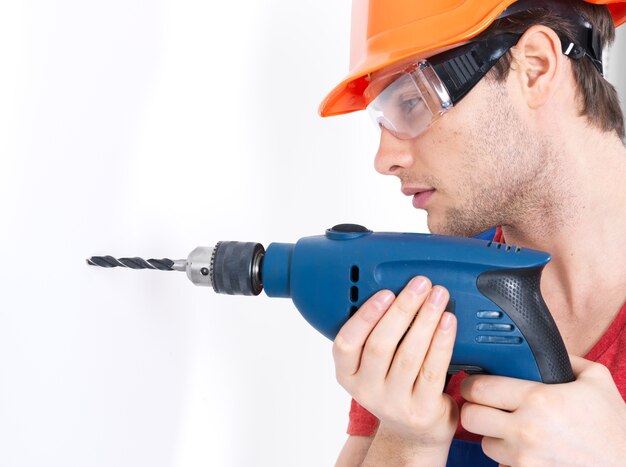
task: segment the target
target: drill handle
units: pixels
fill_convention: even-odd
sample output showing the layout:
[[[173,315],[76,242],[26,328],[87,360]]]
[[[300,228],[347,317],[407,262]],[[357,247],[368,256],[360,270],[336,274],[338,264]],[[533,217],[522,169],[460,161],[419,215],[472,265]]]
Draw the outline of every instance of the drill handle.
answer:
[[[477,286],[481,293],[498,305],[516,325],[524,336],[534,356],[542,378],[542,382],[550,384],[571,382],[575,380],[569,357],[563,341],[556,324],[543,299],[540,288],[540,282],[543,266],[527,268],[491,270],[484,272],[478,277]]]

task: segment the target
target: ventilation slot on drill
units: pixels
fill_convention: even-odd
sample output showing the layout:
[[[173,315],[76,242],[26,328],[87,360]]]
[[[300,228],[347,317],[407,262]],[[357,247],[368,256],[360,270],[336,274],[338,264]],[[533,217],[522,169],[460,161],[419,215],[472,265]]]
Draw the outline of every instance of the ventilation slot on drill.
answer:
[[[355,265],[351,267],[350,276],[351,281],[352,283],[356,283],[359,281],[360,271],[358,266]]]
[[[513,245],[509,245],[497,242],[491,241],[489,241],[487,245],[486,244],[487,248],[489,248],[495,243],[497,249],[499,250],[503,248],[504,246],[505,251],[508,252],[514,250],[515,253],[520,253],[522,249]]]
[[[350,288],[350,300],[353,304],[354,303],[358,302],[359,295],[359,291],[358,287],[354,286]]]
[[[353,265],[350,270],[350,280],[354,285],[359,281],[360,275],[360,270],[357,265]],[[354,304],[358,302],[359,298],[359,290],[357,286],[352,286],[350,289],[350,301]],[[359,308],[355,305],[351,305],[349,312],[350,318]]]

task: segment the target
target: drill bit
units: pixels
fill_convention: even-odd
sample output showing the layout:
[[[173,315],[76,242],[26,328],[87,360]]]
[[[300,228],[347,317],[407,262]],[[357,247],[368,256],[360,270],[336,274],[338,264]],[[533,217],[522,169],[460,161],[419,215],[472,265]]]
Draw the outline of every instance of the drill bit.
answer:
[[[140,257],[118,258],[111,256],[93,256],[86,260],[88,265],[106,268],[124,267],[134,269],[148,269],[168,271],[172,270],[185,272],[189,280],[195,285],[213,288],[214,292],[235,295],[258,295],[263,289],[261,274],[261,265],[266,251],[261,244],[250,242],[227,241],[218,243],[214,246],[199,246],[189,253],[186,259],[172,260],[168,258],[146,260]]]
[[[150,259],[146,260],[140,257],[124,258],[115,258],[111,256],[93,256],[86,260],[87,264],[106,268],[121,267],[125,267],[133,269],[152,269],[166,271],[170,271],[174,270],[181,271],[185,271],[187,260],[180,260],[174,261],[168,258],[158,259]]]

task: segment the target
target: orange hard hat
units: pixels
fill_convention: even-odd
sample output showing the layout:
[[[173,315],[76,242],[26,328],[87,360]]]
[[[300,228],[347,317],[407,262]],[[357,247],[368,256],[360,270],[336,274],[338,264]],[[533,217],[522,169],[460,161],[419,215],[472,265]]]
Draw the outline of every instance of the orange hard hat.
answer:
[[[373,72],[411,56],[422,54],[466,41],[482,32],[507,8],[517,0],[353,0],[352,17],[350,70],[348,76],[328,94],[319,107],[320,116],[338,115],[364,109],[368,106],[363,93],[368,84],[368,75]],[[617,26],[626,22],[626,0],[584,0],[590,3],[607,5]]]

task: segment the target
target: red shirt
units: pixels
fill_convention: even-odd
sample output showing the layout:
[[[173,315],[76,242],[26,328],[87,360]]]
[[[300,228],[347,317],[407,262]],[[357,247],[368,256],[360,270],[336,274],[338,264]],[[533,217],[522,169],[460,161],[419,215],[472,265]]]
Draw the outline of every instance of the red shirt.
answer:
[[[626,303],[625,303],[605,333],[588,353],[584,357],[585,359],[603,364],[610,370],[617,387],[626,402],[626,358],[622,357],[626,354]],[[373,435],[378,425],[378,419],[352,399],[347,432],[350,435],[369,436]],[[460,407],[466,402],[460,395],[460,384],[468,375],[462,372],[452,376],[445,392],[452,396]],[[459,423],[455,438],[469,441],[480,442],[482,436],[467,432]],[[502,230],[499,226],[493,240],[504,244],[504,238]]]

